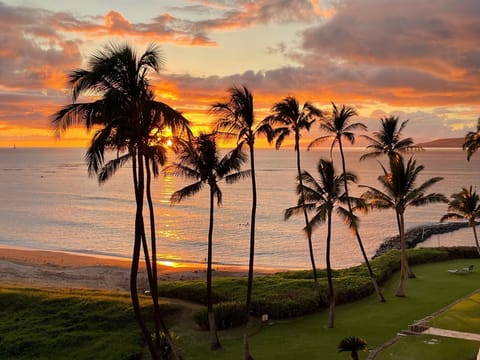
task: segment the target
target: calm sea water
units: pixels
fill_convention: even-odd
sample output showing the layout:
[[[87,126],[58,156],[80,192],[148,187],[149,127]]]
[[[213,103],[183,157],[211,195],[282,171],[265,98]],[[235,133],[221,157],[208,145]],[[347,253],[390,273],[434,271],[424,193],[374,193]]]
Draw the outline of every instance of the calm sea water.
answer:
[[[133,225],[135,205],[132,189],[131,168],[123,168],[106,184],[99,186],[94,178],[88,178],[82,149],[5,149],[0,149],[0,244],[45,249],[130,257],[132,249]],[[283,221],[283,210],[296,204],[294,190],[296,173],[294,151],[257,150],[258,204],[255,266],[292,269],[309,267],[308,248],[302,229],[304,225],[301,217]],[[173,207],[168,203],[171,193],[187,184],[183,179],[162,176],[153,183],[153,192],[155,200],[159,257],[164,260],[183,262],[202,262],[205,257],[208,225],[208,190]],[[215,209],[214,260],[217,264],[248,265],[249,224],[251,199],[249,179],[233,185],[222,184],[223,205]],[[480,156],[476,156],[468,163],[462,150],[444,149],[432,149],[415,155],[417,162],[426,166],[420,180],[439,175],[445,179],[432,189],[448,196],[463,186],[478,186],[480,181]],[[397,234],[394,212],[388,210],[373,212],[361,218],[361,232],[368,254],[372,255],[385,237]],[[335,219],[332,260],[333,267],[344,267],[360,263],[362,259],[356,241],[340,220]],[[377,160],[358,162],[363,149],[348,149],[346,155],[348,169],[356,173],[361,184],[378,186],[377,178],[381,170]],[[407,227],[437,222],[446,211],[446,204],[406,210]],[[465,229],[450,234],[432,237],[425,246],[473,244],[471,230]],[[314,174],[319,157],[329,158],[329,149],[316,149],[309,152],[302,152],[303,167]],[[318,266],[324,266],[324,243],[326,230],[323,225],[313,235]],[[354,188],[353,192],[359,194],[362,190]]]

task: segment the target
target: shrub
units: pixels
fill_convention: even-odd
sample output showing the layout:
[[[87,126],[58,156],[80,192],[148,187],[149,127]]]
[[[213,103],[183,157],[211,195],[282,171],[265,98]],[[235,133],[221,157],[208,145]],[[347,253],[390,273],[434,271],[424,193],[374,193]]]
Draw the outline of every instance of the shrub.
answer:
[[[171,359],[173,355],[172,348],[171,350],[170,344],[169,344],[164,332],[160,332],[160,342],[161,358],[164,359]],[[178,343],[179,339],[180,339],[178,335],[170,330],[170,336],[172,339],[174,343]]]
[[[336,299],[336,303],[339,304],[351,302],[361,299],[370,295],[375,291],[374,287],[370,278],[369,277],[351,276],[345,276],[345,277],[334,278],[334,287]]]
[[[214,305],[213,308],[215,319],[215,323],[218,330],[233,328],[241,325],[245,323],[246,317],[245,308],[245,304],[237,302],[225,302]],[[205,330],[209,330],[208,319],[208,314],[207,309],[203,309],[193,313],[194,320],[201,329]]]
[[[443,247],[437,249],[439,250],[447,251],[449,259],[470,258],[478,258],[479,256],[476,247],[458,246],[456,247]]]

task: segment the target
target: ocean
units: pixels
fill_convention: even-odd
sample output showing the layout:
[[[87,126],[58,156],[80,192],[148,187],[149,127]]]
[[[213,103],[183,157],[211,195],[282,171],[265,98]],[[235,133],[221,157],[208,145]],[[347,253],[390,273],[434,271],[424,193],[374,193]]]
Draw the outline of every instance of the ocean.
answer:
[[[131,168],[127,166],[101,187],[94,178],[88,177],[83,148],[1,148],[0,153],[0,244],[31,248],[123,257],[130,258],[132,248],[135,203],[132,189]],[[296,168],[294,150],[258,149],[256,153],[258,196],[255,266],[264,268],[295,269],[309,268],[308,244],[302,229],[304,225],[302,216],[283,221],[283,210],[296,204],[295,185]],[[207,188],[194,197],[172,206],[169,201],[171,193],[190,183],[182,179],[162,175],[151,184],[156,208],[156,220],[159,260],[183,263],[202,263],[206,256],[209,205]],[[250,179],[231,185],[222,182],[223,202],[215,211],[213,260],[215,264],[247,266],[248,262],[249,228],[251,199]],[[414,154],[418,164],[426,166],[419,180],[441,175],[445,179],[433,187],[432,191],[444,193],[448,197],[463,186],[478,186],[480,182],[480,155],[476,155],[467,163],[466,154],[459,149],[429,149]],[[383,239],[398,234],[393,210],[371,212],[361,216],[360,232],[367,252],[371,257]],[[340,219],[335,218],[333,225],[332,264],[336,269],[362,263],[362,258],[356,240]],[[347,168],[358,176],[360,184],[378,186],[377,177],[382,173],[378,160],[358,161],[364,150],[351,148],[346,151]],[[437,222],[447,210],[445,203],[406,210],[406,228]],[[424,246],[474,245],[471,229],[463,229],[452,233],[435,236],[425,242]],[[329,149],[302,151],[302,167],[315,175],[319,157],[330,158]],[[325,248],[326,226],[321,226],[313,234],[317,266],[325,267]],[[337,170],[341,171],[338,154],[334,153]],[[364,190],[353,187],[353,194],[358,195]]]

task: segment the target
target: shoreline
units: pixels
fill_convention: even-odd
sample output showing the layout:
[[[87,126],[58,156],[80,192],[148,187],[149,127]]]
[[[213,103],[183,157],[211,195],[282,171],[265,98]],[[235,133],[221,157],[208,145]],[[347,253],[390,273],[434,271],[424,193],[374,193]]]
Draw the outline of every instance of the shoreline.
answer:
[[[112,256],[62,251],[38,249],[0,244],[0,286],[5,285],[37,285],[49,287],[80,288],[88,288],[123,291],[129,291],[129,281],[131,260],[126,258]],[[206,265],[201,263],[158,261],[158,275],[159,281],[183,280],[203,280],[206,276]],[[436,223],[407,229],[407,248],[413,248],[433,235],[452,232],[468,226],[468,223],[457,222],[440,224]],[[248,267],[244,266],[220,264],[213,264],[213,277],[231,277],[246,276],[248,272]],[[385,239],[381,242],[372,259],[390,250],[399,248],[399,240],[397,235]],[[148,289],[148,281],[144,261],[141,260],[138,278],[139,290]],[[255,275],[259,275],[292,270],[281,268],[260,268],[255,268]]]
[[[74,288],[88,288],[121,291],[129,291],[130,259],[107,256],[75,253],[69,252],[35,249],[5,245],[0,245],[0,286],[32,286]],[[186,264],[172,263],[173,267],[158,263],[158,277],[160,281],[183,280],[194,280],[205,279],[206,275],[205,264]],[[214,265],[213,277],[227,277],[246,276],[248,269],[240,266]],[[148,280],[143,260],[140,266],[138,277],[139,290],[148,290]],[[255,275],[267,274],[281,271],[281,269],[255,269]]]

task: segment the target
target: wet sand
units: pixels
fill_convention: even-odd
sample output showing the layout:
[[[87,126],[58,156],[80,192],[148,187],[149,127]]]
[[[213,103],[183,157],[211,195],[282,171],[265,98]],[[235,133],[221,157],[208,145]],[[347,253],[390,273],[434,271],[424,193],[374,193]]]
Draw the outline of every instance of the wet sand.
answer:
[[[128,291],[131,261],[127,259],[103,256],[87,255],[73,253],[22,248],[0,245],[0,285],[33,286],[70,288],[89,288],[122,291]],[[158,276],[160,281],[180,280],[205,279],[205,264],[173,264],[174,266],[158,265]],[[242,267],[224,266],[214,266],[214,276],[241,276],[246,275],[247,269]],[[147,276],[144,263],[141,263],[138,279],[139,289],[148,289]],[[271,269],[260,269],[257,273],[275,272]]]

